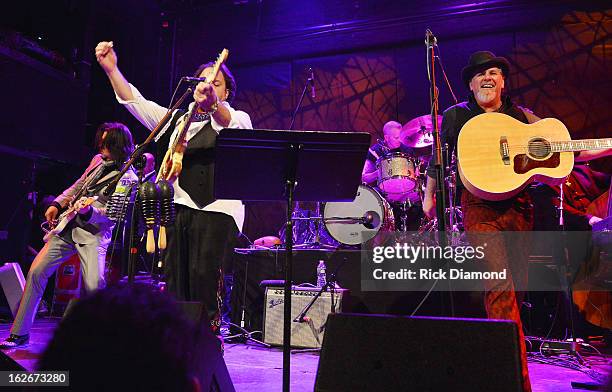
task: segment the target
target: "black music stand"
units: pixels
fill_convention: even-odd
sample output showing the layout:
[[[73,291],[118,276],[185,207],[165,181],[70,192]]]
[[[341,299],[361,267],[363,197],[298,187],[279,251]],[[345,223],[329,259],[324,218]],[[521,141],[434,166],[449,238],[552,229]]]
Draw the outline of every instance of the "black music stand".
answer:
[[[366,133],[228,129],[223,129],[217,138],[215,168],[215,189],[214,194],[216,199],[237,199],[247,201],[278,201],[283,200],[287,202],[286,250],[284,297],[283,360],[283,391],[289,391],[290,370],[291,301],[293,239],[292,234],[292,217],[294,201],[353,201],[361,180],[361,174],[370,142],[370,134]]]

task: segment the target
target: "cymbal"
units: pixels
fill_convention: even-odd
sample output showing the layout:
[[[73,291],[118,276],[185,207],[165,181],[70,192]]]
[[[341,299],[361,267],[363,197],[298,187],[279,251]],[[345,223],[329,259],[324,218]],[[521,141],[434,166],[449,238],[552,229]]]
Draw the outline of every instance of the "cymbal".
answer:
[[[414,148],[421,148],[431,146],[433,143],[433,136],[432,134],[434,129],[431,115],[424,115],[415,118],[403,125],[400,135],[402,143],[406,146]],[[442,116],[438,115],[437,118],[439,129],[441,126]]]

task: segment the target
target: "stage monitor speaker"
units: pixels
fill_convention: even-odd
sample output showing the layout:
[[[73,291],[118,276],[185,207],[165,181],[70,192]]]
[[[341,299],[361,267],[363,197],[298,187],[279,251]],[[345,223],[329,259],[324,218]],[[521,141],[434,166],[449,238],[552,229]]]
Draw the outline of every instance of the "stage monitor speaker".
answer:
[[[337,314],[329,316],[317,373],[315,391],[480,391],[517,392],[522,390],[522,379],[517,327],[514,322],[498,320],[409,317],[399,317],[376,315]]]
[[[291,346],[303,348],[320,348],[322,343],[326,327],[325,323],[332,308],[332,296],[330,292],[323,292],[306,314],[310,321],[299,322],[292,322],[291,329]],[[276,287],[268,287],[266,291],[264,313],[264,342],[273,345],[283,345],[283,337],[284,293],[284,288]],[[318,292],[320,288],[300,288],[294,287],[292,291],[292,308],[291,317],[293,321]],[[342,311],[343,301],[349,293],[347,289],[335,289],[334,299],[337,313]]]
[[[5,263],[0,269],[0,283],[11,312],[14,318],[18,310],[19,303],[23,294],[25,285],[25,280],[20,265],[17,263]]]

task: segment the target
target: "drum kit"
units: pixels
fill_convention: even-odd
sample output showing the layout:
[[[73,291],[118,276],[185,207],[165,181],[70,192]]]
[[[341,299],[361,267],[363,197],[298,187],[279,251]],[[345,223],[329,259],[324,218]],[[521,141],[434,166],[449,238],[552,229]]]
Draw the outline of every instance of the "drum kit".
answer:
[[[422,232],[436,230],[436,221],[425,219],[421,208],[426,182],[426,168],[432,153],[433,135],[433,124],[430,114],[415,118],[403,125],[400,135],[401,142],[406,152],[390,151],[378,158],[376,162],[377,181],[375,186],[363,184],[359,186],[355,199],[351,202],[297,203],[292,219],[294,248],[336,248],[340,246],[357,246],[377,236],[379,232],[406,231],[417,231]],[[451,206],[450,215],[453,229],[459,229],[461,215],[457,208]],[[454,177],[447,177],[448,186],[452,186],[451,196],[454,192]],[[284,244],[284,226],[279,233]],[[438,124],[440,127],[442,117],[438,116]]]

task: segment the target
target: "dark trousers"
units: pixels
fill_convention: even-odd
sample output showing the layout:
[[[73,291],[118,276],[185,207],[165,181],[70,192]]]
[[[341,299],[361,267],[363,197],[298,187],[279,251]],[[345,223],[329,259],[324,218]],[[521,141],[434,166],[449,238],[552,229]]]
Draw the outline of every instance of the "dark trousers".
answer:
[[[469,239],[473,243],[479,243],[486,242],[485,260],[487,267],[490,271],[498,271],[507,270],[507,280],[485,280],[485,306],[488,318],[512,320],[517,323],[519,334],[519,341],[524,383],[524,391],[531,391],[527,365],[526,350],[520,314],[520,305],[522,301],[522,293],[517,294],[514,287],[527,288],[528,260],[530,244],[528,231],[532,230],[533,224],[533,208],[529,196],[524,192],[509,200],[501,202],[490,202],[482,200],[465,190],[462,195],[463,223]],[[501,231],[511,231],[520,233],[513,233],[511,237],[503,237]]]
[[[232,255],[234,244],[239,231],[232,216],[221,213],[195,210],[184,206],[176,205],[176,220],[173,226],[168,228],[168,243],[165,260],[165,270],[168,291],[176,296],[179,301],[200,301],[214,329],[219,326],[219,311],[222,298],[223,266],[227,264]]]

